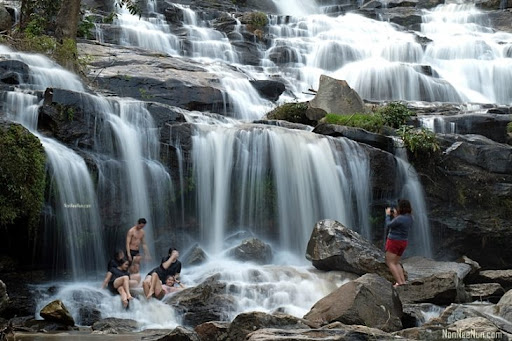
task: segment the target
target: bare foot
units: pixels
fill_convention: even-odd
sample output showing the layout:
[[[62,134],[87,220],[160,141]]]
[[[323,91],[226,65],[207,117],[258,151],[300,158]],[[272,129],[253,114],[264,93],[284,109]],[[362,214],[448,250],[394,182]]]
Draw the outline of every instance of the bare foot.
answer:
[[[122,300],[123,307],[126,308],[128,307],[128,302],[129,304],[128,300]]]
[[[151,291],[150,290],[146,296],[147,299],[151,298],[153,295],[155,293]]]
[[[131,300],[135,298],[134,297],[130,295],[130,296],[127,297],[127,300]]]

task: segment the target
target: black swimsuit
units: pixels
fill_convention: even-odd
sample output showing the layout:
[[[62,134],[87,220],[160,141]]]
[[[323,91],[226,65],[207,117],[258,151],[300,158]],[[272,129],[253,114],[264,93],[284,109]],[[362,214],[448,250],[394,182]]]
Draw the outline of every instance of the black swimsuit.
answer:
[[[118,278],[119,278],[123,276],[128,276],[129,278],[129,273],[125,271],[120,270],[116,267],[114,267],[109,270],[112,274],[112,276],[107,286],[110,291],[115,294],[119,293],[118,292],[116,288],[114,288],[114,281]]]

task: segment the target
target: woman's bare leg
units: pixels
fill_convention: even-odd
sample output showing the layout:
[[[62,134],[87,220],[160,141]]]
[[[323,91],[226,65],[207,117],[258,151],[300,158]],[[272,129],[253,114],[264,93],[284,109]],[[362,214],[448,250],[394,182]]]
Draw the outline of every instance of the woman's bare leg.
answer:
[[[128,305],[128,300],[127,295],[123,286],[119,286],[117,289],[121,297],[121,300],[124,308],[125,306],[125,309]]]
[[[399,256],[388,251],[386,253],[386,263],[388,267],[396,282],[396,284],[401,285],[405,284],[405,280],[403,272],[399,263],[400,261],[400,256]]]
[[[158,284],[156,283],[161,281],[160,280],[158,276],[158,274],[154,273],[151,276],[151,278],[150,287],[147,295],[146,296],[148,299],[154,294],[156,285]]]

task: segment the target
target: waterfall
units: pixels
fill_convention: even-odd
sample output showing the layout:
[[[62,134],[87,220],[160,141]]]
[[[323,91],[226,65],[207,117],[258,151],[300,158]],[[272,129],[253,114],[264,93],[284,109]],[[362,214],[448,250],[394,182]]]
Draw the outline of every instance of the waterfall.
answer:
[[[416,255],[432,258],[432,249],[430,224],[428,218],[428,211],[425,199],[425,194],[417,173],[413,166],[409,163],[406,150],[399,142],[397,147],[395,147],[395,153],[397,158],[398,176],[397,183],[400,189],[399,194],[399,198],[409,200],[411,204],[413,212],[414,224],[409,236],[410,245],[406,250],[405,256]]]
[[[44,148],[47,158],[47,166],[50,178],[52,197],[47,199],[54,207],[55,216],[48,219],[52,226],[45,226],[45,229],[55,229],[54,246],[58,248],[52,252],[55,263],[68,265],[75,280],[89,271],[93,271],[104,267],[105,257],[102,244],[103,240],[102,224],[98,211],[98,206],[96,194],[89,171],[82,157],[69,148],[54,140],[43,136],[37,132],[38,111],[39,105],[38,97],[28,90],[7,92],[4,105],[4,109],[9,119],[23,125],[39,138]],[[27,64],[30,68],[30,83],[22,85],[27,88],[44,89],[46,83],[50,86],[64,86],[78,90],[84,89],[76,76],[56,66],[53,62],[42,56],[13,53],[6,49],[2,53],[13,59],[19,60]]]
[[[313,227],[318,220],[326,218],[336,219],[370,239],[371,235],[368,213],[371,197],[369,189],[369,160],[363,148],[350,140],[321,137],[307,132],[259,125],[223,126],[198,125],[196,133],[193,137],[193,151],[192,159],[197,188],[198,213],[202,234],[201,239],[212,252],[224,250],[223,242],[231,228],[249,230],[268,239],[274,239],[278,248],[300,254],[304,252]]]

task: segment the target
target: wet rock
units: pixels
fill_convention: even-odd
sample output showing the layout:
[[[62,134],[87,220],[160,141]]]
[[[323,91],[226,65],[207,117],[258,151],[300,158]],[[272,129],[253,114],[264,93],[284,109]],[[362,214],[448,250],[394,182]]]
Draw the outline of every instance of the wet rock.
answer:
[[[185,253],[181,259],[183,264],[183,265],[187,266],[188,265],[198,265],[203,263],[207,261],[208,257],[203,249],[197,244],[195,244],[192,248]]]
[[[499,301],[496,306],[496,311],[500,317],[501,317],[512,323],[512,290],[509,290]]]
[[[61,323],[65,325],[74,326],[75,322],[73,318],[70,313],[64,305],[62,301],[58,300],[55,300],[46,305],[40,312],[41,317],[48,321],[56,322]]]
[[[424,257],[414,256],[406,259],[402,262],[404,269],[409,273],[409,279],[413,280],[438,274],[450,272],[455,272],[457,275],[459,280],[461,281],[468,275],[471,270],[471,266],[463,263],[451,262],[436,261]]]
[[[234,298],[230,295],[226,294],[226,284],[218,281],[218,276],[212,276],[200,284],[194,287],[188,288],[169,297],[165,302],[173,306],[177,311],[183,315],[183,321],[184,325],[192,326],[196,326],[203,323],[211,321],[228,321],[230,314],[234,311],[236,306]]]
[[[283,65],[291,63],[298,63],[300,57],[295,50],[290,47],[286,46],[277,46],[268,50],[267,56],[269,60],[278,65]]]
[[[467,293],[471,298],[472,301],[491,301],[489,302],[497,303],[504,294],[505,292],[503,288],[500,284],[496,283],[484,283],[480,284],[469,284],[464,287]]]
[[[352,272],[361,275],[368,273],[375,273],[388,279],[393,280],[384,260],[384,253],[366,240],[361,237],[358,233],[347,228],[340,223],[334,220],[321,220],[315,226],[307,246],[306,257],[317,269],[324,270],[338,270]]]
[[[346,81],[332,78],[325,75],[321,75],[320,80],[319,87],[314,99],[309,102],[309,107],[321,109],[328,113],[332,113],[340,115],[346,115],[365,112],[365,106],[361,98],[356,91],[351,88]],[[309,119],[314,120],[319,120],[321,117],[312,117],[308,116]]]
[[[256,238],[250,238],[242,241],[240,245],[237,246],[228,252],[228,256],[229,255],[236,259],[241,261],[245,261],[254,262],[260,264],[269,264],[272,260],[272,250],[269,244],[267,244]]]
[[[51,331],[67,331],[76,330],[79,328],[68,325],[54,321],[41,320],[37,320],[32,316],[27,316],[23,317],[17,317],[10,319],[7,323],[10,329],[14,331],[27,332],[43,332],[45,333]]]
[[[307,321],[302,320],[293,316],[279,313],[270,315],[262,312],[250,312],[248,313],[244,313],[237,315],[231,323],[228,330],[229,340],[245,340],[247,335],[255,330],[267,328],[274,328],[284,330],[309,328]]]
[[[0,31],[10,31],[12,26],[12,20],[11,16],[3,4],[0,4]]]
[[[418,327],[429,321],[427,320],[428,317],[436,314],[436,312],[440,314],[444,308],[430,303],[421,303],[417,304],[404,304],[403,309],[402,322],[404,329]]]
[[[344,126],[332,124],[318,124],[313,131],[315,133],[331,136],[338,137],[345,137],[358,142],[367,144],[379,149],[392,153],[394,148],[394,143],[393,139],[387,136],[370,132],[360,128]]]
[[[101,311],[94,307],[95,306],[88,305],[86,306],[80,307],[78,311],[77,324],[85,326],[91,326],[95,323],[101,320],[102,316]]]
[[[457,321],[447,326],[447,335],[450,339],[454,338],[459,338],[463,339],[472,338],[481,339],[488,335],[493,335],[497,336],[493,339],[501,339],[502,334],[500,329],[493,323],[487,319],[482,317],[473,317]],[[465,332],[465,336],[461,334]]]
[[[96,332],[96,333],[100,332],[103,334],[117,334],[128,333],[136,331],[140,327],[137,321],[130,319],[106,318],[96,322],[92,326],[92,330]]]
[[[7,306],[9,302],[9,298],[7,292],[6,286],[4,282],[1,279],[0,281],[0,312],[2,312]]]
[[[0,81],[5,84],[10,85],[17,85],[21,83],[28,83],[30,78],[29,71],[29,66],[21,61],[15,60],[2,60],[0,63]]]
[[[456,272],[451,271],[444,273],[437,273],[430,276],[409,280],[408,283],[397,288],[400,298],[403,303],[431,303],[439,305],[445,305],[454,302],[467,302],[469,298],[466,293],[462,282]]]
[[[261,329],[251,333],[247,337],[246,341],[309,341],[307,340],[315,341],[319,340],[326,341],[338,341],[347,340],[351,341],[362,340],[387,340],[400,339],[378,329],[364,326],[352,325],[344,325],[340,322],[331,324],[331,328],[311,329],[293,329],[287,330],[270,328],[268,329]]]
[[[459,263],[461,263],[468,264],[471,268],[469,275],[472,275],[477,273],[480,271],[481,267],[477,262],[464,255],[457,259],[458,264]]]
[[[199,325],[195,327],[194,331],[198,334],[200,341],[229,341],[228,334],[228,330],[231,322],[210,321],[212,322],[207,322]]]
[[[162,335],[156,335],[149,337],[145,337],[141,340],[150,341],[200,341],[199,337],[195,331],[179,326],[174,329],[173,331],[167,332]]]
[[[282,82],[270,80],[253,80],[249,81],[262,97],[271,101],[277,101],[282,93],[285,91],[285,86]]]
[[[445,154],[458,158],[467,163],[473,165],[478,166],[490,172],[497,173],[508,174],[512,174],[512,146],[498,143],[479,135],[454,135],[445,134],[437,136],[442,140],[442,144],[452,144],[446,149]]]
[[[364,325],[389,332],[398,330],[402,328],[401,318],[402,314],[402,305],[398,296],[391,283],[385,279],[375,274],[366,274],[358,279],[347,283],[343,285],[338,289],[316,303],[311,310],[303,318],[317,324],[322,325],[337,321],[347,324]]]
[[[487,270],[481,271],[476,275],[471,277],[469,280],[470,283],[497,283],[501,285],[506,291],[512,289],[512,270],[508,270]]]

